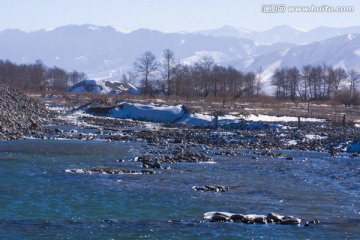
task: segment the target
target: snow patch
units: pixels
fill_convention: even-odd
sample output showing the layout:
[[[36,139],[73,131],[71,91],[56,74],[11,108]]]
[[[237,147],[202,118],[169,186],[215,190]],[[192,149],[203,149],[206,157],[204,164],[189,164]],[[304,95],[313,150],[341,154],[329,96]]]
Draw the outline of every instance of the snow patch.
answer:
[[[99,27],[95,26],[88,26],[88,29],[91,30],[96,31],[100,29]]]
[[[317,140],[326,139],[327,137],[322,136],[318,135],[309,134],[305,135],[305,139],[306,138],[310,140]]]
[[[298,118],[296,117],[282,116],[276,116],[262,115],[260,114],[258,115],[251,114],[247,116],[246,115],[245,120],[252,121],[271,122],[294,122],[298,121]],[[310,118],[300,118],[301,122],[322,122],[326,121],[324,119]]]
[[[290,50],[289,48],[282,50],[279,52],[281,56],[286,56],[287,54]]]
[[[221,62],[222,58],[223,60],[224,55],[222,52],[218,51],[198,51],[200,52],[195,52],[195,55],[184,59],[182,60],[183,64],[187,65],[191,65],[197,62],[202,58],[206,56],[209,56],[213,58],[215,62]]]
[[[354,51],[354,55],[355,54],[360,56],[360,49],[358,49]]]
[[[108,117],[119,118],[129,118],[139,120],[150,121],[155,122],[170,123],[175,121],[181,118],[185,115],[185,111],[181,105],[173,106],[160,106],[162,107],[152,105],[134,104],[126,103],[122,103],[119,108],[114,108]]]
[[[84,55],[83,56],[79,56],[74,58],[75,61],[78,61],[83,63],[87,63],[88,62],[88,58]]]
[[[287,143],[288,146],[293,145],[297,145],[297,141],[295,140],[289,140]]]
[[[181,124],[186,124],[198,126],[203,126],[208,125],[214,121],[214,117],[212,116],[201,114],[196,113],[194,114],[186,114],[182,119],[177,122]]]
[[[248,58],[248,59],[244,61],[244,65],[245,67],[249,67],[250,65],[254,63],[254,58],[252,57],[253,58]]]
[[[305,29],[298,26],[290,25],[290,27],[296,30],[304,33],[308,32],[309,31]]]

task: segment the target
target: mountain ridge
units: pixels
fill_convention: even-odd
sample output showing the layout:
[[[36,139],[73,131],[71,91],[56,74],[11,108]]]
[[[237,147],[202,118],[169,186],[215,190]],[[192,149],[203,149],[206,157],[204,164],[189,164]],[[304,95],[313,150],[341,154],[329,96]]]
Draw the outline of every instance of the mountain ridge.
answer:
[[[164,33],[160,31],[147,29],[140,29],[125,33],[117,30],[110,26],[97,26],[89,24],[83,25],[68,25],[49,30],[43,30],[28,32],[15,29],[0,30],[0,55],[3,60],[8,59],[16,63],[32,63],[39,59],[49,66],[56,66],[69,70],[84,71],[90,78],[99,79],[120,79],[122,74],[133,69],[134,61],[146,51],[151,51],[160,59],[163,50],[169,48],[175,53],[175,57],[184,63],[189,64],[195,63],[204,55],[212,56],[219,65],[227,66],[231,65],[241,71],[255,71],[261,66],[268,74],[267,81],[271,76],[271,71],[277,66],[295,66],[300,67],[305,64],[326,64],[338,66],[342,66],[346,69],[353,69],[360,70],[360,42],[359,37],[360,27],[351,27],[342,29],[325,27],[320,27],[306,32],[286,25],[278,26],[266,31],[260,32],[234,28],[230,26],[225,26],[225,32],[217,31],[218,36],[213,36],[198,32],[192,33]],[[306,44],[299,44],[282,39],[273,43],[261,44],[254,39],[235,37],[236,31],[240,31],[242,35],[260,37],[269,40],[269,34],[273,34],[272,39],[278,39],[283,34],[291,36],[305,34],[315,31],[316,33],[327,34],[335,37],[328,38]],[[359,29],[359,33],[351,34],[357,31]]]

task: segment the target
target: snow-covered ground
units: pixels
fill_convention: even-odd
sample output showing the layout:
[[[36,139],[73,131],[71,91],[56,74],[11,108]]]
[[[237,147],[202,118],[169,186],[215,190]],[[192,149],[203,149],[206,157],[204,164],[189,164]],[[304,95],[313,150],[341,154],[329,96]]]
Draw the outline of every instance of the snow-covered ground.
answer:
[[[195,113],[188,113],[182,105],[169,106],[165,105],[144,104],[123,102],[118,105],[118,107],[114,107],[109,114],[105,114],[106,117],[116,118],[131,119],[151,122],[166,123],[188,124],[189,125],[199,126],[214,125],[216,121],[216,117],[214,115]],[[226,115],[218,117],[218,125],[224,125],[233,123],[248,122],[264,123],[269,122],[298,122],[298,117],[283,116],[279,117],[280,116],[258,115],[251,114],[246,116],[240,115]],[[301,118],[301,122],[324,122],[324,119],[310,118]],[[249,126],[250,127],[254,127],[253,125]]]

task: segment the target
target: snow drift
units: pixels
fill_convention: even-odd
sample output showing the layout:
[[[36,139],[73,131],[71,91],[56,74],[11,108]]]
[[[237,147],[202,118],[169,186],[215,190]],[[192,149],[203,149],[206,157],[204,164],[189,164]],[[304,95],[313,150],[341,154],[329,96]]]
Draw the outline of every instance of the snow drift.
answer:
[[[182,105],[170,106],[164,106],[146,105],[140,104],[122,103],[117,107],[111,110],[111,112],[106,116],[116,118],[128,118],[132,119],[148,121],[166,123],[170,123],[175,122],[183,117],[186,113]]]

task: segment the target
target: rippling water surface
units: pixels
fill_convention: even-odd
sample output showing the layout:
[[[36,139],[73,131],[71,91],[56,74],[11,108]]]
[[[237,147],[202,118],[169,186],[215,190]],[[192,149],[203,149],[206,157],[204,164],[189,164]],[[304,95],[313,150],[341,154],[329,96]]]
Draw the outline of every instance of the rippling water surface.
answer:
[[[195,164],[183,163],[162,165],[170,166],[172,170],[160,170],[154,175],[129,175],[83,174],[65,173],[66,169],[110,166],[122,169],[140,169],[141,164],[137,162],[117,162],[118,159],[130,159],[145,152],[143,144],[133,143],[113,143],[105,142],[24,140],[0,143],[0,239],[139,239],[143,238],[156,239],[276,239],[360,239],[360,159],[343,156],[336,158],[329,158],[327,154],[308,152],[283,152],[287,156],[294,156],[294,161],[281,158],[261,157],[255,160],[248,155],[237,157],[214,157],[216,164]],[[240,223],[215,223],[203,222],[203,214],[209,211],[224,211],[247,214],[253,213],[262,214],[273,212],[285,215],[293,215],[306,220],[320,220],[321,224],[309,227],[276,225],[247,225]],[[229,191],[220,193],[193,191],[192,186],[221,185],[231,186]]]

